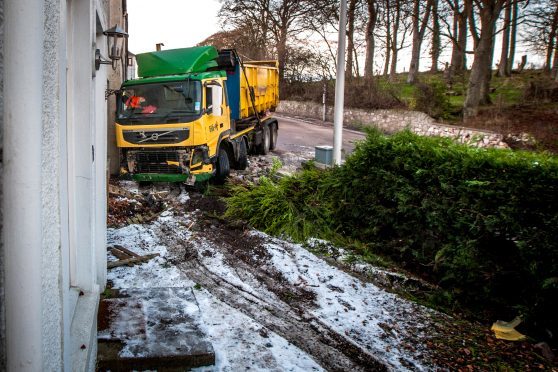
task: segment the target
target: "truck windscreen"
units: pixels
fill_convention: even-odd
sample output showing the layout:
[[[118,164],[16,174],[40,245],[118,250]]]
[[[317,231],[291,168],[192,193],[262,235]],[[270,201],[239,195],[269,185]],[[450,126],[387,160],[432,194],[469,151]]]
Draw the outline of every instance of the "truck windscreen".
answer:
[[[188,80],[186,81],[159,83],[155,83],[126,87],[122,89],[117,102],[117,121],[121,124],[161,124],[169,122],[187,122],[192,121],[200,116],[202,111],[201,98],[201,83],[197,81]]]

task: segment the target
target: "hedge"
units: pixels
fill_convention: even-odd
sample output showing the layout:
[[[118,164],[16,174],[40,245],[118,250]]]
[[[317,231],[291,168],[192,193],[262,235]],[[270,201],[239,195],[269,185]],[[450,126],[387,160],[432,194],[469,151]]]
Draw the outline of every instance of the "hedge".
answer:
[[[375,253],[389,258],[401,266],[441,286],[451,295],[451,299],[474,310],[483,309],[501,318],[522,314],[539,330],[547,329],[558,333],[558,241],[558,158],[549,154],[493,149],[477,149],[457,144],[448,139],[419,137],[408,131],[389,137],[370,131],[366,140],[359,144],[343,166],[326,171],[311,169],[275,182],[264,180],[260,185],[247,188],[238,187],[234,196],[227,201],[229,215],[247,220],[254,226],[275,235],[287,235],[298,241],[313,237],[335,240],[350,239],[364,244]]]

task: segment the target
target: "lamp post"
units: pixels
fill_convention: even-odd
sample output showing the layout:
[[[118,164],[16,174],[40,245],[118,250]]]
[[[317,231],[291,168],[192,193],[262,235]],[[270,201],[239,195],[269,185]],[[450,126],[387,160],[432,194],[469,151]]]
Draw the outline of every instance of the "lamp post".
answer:
[[[107,36],[107,43],[109,55],[110,60],[104,60],[102,57],[99,49],[95,49],[95,69],[99,70],[101,64],[111,64],[113,69],[116,70],[116,66],[118,61],[122,59],[123,41],[129,35],[122,28],[117,25],[103,32],[103,34]]]
[[[337,72],[335,90],[334,119],[334,135],[333,158],[334,165],[341,165],[341,159],[342,138],[343,118],[344,97],[345,75],[345,57],[347,5],[346,0],[341,0],[339,26],[337,60]]]

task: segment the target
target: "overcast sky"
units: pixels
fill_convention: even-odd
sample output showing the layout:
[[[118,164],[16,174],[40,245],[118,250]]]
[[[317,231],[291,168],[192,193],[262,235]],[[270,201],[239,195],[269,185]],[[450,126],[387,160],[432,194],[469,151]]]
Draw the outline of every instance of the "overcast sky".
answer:
[[[155,50],[155,43],[164,43],[163,49],[170,49],[194,46],[221,29],[217,17],[220,5],[218,0],[128,0],[127,4],[129,16],[129,50],[136,54]],[[406,48],[399,55],[398,71],[408,70],[410,48]],[[428,69],[430,62],[426,44],[421,57],[421,70]],[[443,62],[447,61],[452,48],[448,46],[443,52],[440,62],[443,68]],[[515,58],[517,63],[525,52],[520,44]],[[494,63],[498,61],[500,53],[499,48],[500,42],[497,38]],[[529,62],[540,62],[540,56],[529,55]],[[362,54],[359,58],[361,70],[364,64]],[[377,56],[376,61],[381,66],[381,57]],[[474,58],[468,56],[469,66]]]
[[[129,0],[127,4],[129,16],[129,50],[136,54],[155,50],[155,43],[164,43],[163,49],[170,49],[194,46],[220,29],[217,18],[217,14],[220,7],[218,0]]]

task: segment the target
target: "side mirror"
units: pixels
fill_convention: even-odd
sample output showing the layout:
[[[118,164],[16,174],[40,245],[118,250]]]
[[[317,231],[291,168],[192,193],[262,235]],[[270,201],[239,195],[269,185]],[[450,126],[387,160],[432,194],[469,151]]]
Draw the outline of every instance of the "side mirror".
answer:
[[[216,116],[222,116],[223,89],[221,86],[217,85],[210,85],[212,97],[211,113]],[[211,107],[208,107],[208,112],[210,108]]]

